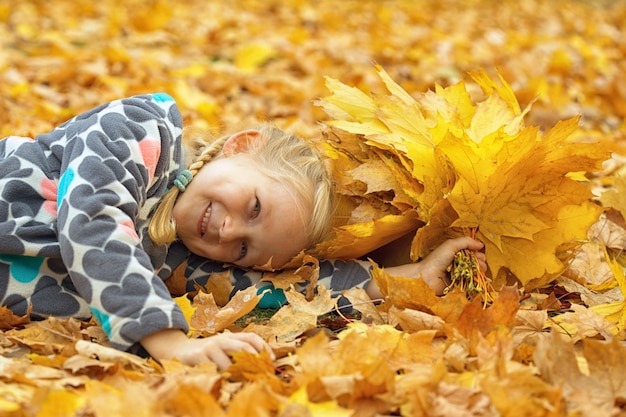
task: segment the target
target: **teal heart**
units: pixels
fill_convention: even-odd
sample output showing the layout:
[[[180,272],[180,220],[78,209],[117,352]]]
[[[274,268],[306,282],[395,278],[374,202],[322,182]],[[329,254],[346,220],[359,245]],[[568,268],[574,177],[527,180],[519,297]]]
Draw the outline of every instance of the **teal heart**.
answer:
[[[18,255],[5,254],[0,255],[0,259],[10,265],[10,271],[13,278],[19,282],[24,283],[29,283],[35,280],[39,275],[40,269],[45,258],[41,257],[28,256]]]

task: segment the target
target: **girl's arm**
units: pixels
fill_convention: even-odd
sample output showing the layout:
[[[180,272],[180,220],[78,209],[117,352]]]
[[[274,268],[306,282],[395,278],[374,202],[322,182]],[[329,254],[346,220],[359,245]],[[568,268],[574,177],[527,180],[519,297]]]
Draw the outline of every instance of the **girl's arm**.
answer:
[[[441,295],[447,283],[447,268],[451,263],[456,252],[463,249],[467,249],[479,251],[483,244],[467,236],[446,241],[420,262],[406,264],[390,267],[382,266],[389,274],[411,278],[421,277],[436,293]],[[340,297],[342,291],[358,287],[364,288],[372,299],[381,299],[382,295],[371,276],[371,262],[361,260],[320,260],[319,265],[319,276],[317,284],[323,284],[326,288],[331,290],[334,297]],[[180,292],[189,292],[195,290],[196,285],[204,287],[214,274],[228,274],[233,289],[231,296],[237,291],[255,285],[260,288],[267,286],[268,282],[261,281],[263,273],[256,271],[244,270],[234,267],[229,268],[220,263],[204,259],[192,254],[188,259],[185,273],[186,287]],[[477,257],[480,263],[481,269],[486,270],[485,258],[483,252],[477,252]],[[307,282],[297,286],[299,290],[305,290]]]
[[[265,350],[269,353],[272,360],[275,358],[270,346],[259,336],[253,333],[244,332],[240,333],[220,333],[207,338],[197,339],[190,339],[184,332],[174,329],[164,329],[142,338],[141,343],[151,356],[158,360],[163,359],[176,359],[188,365],[194,365],[204,362],[211,361],[217,364],[218,368],[223,370],[231,364],[230,354],[241,351],[245,351],[255,354]]]
[[[389,267],[381,266],[391,275],[413,278],[422,278],[437,294],[441,295],[447,284],[447,268],[452,262],[455,253],[463,249],[478,250],[482,249],[483,244],[469,237],[461,237],[446,241],[422,260],[418,262]],[[350,261],[335,261],[320,261],[320,277],[317,283],[323,283],[326,288],[332,289],[335,296],[341,295],[341,291],[357,287],[364,288],[372,300],[384,298],[375,282],[371,278],[371,265],[369,261],[354,260]],[[477,257],[480,263],[481,269],[486,270],[485,258],[483,253],[477,251]]]
[[[427,284],[439,295],[442,295],[444,290],[449,283],[447,269],[452,262],[455,254],[459,251],[466,249],[477,251],[483,248],[483,244],[469,237],[461,237],[446,241],[438,247],[420,262],[407,264],[385,268],[385,271],[392,275],[413,278],[422,277]],[[373,299],[383,297],[379,289],[375,282],[371,281],[367,287],[367,293]],[[486,270],[486,266],[484,253],[476,251],[481,270]]]
[[[102,326],[114,347],[125,350],[149,334],[168,328],[187,330],[187,324],[180,309],[173,300],[162,280],[154,274],[153,258],[146,252],[146,232],[139,223],[151,205],[156,202],[178,169],[182,119],[173,99],[164,95],[151,95],[119,100],[76,117],[48,134],[40,137],[40,141],[61,157],[61,173],[58,196],[58,234],[62,258],[77,291],[88,303],[92,313]]]

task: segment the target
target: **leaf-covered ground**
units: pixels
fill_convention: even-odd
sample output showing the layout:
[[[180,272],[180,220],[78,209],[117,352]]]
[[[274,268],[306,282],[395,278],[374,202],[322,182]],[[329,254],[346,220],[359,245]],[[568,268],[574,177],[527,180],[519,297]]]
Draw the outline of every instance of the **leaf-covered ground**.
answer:
[[[623,250],[626,246],[624,145],[626,136],[626,1],[457,0],[317,1],[280,0],[204,1],[128,0],[4,0],[0,5],[0,138],[9,134],[30,136],[44,132],[76,113],[115,98],[142,92],[165,91],[177,98],[190,128],[215,133],[234,131],[268,119],[305,137],[319,137],[327,115],[313,101],[329,95],[324,77],[331,77],[368,93],[384,90],[373,64],[380,64],[406,91],[418,94],[467,79],[467,73],[482,68],[494,75],[496,69],[511,86],[522,108],[533,103],[524,123],[549,131],[559,121],[581,115],[578,137],[597,141],[614,153],[589,183],[605,213],[591,229],[568,269],[547,286],[527,292],[505,287],[488,309],[455,291],[438,298],[419,281],[380,276],[392,297],[376,309],[359,290],[346,294],[360,314],[327,316],[335,303],[322,288],[314,299],[287,292],[290,304],[263,322],[248,322],[240,317],[253,308],[254,295],[243,293],[223,309],[223,293],[195,298],[212,316],[195,315],[195,335],[247,327],[271,339],[280,358],[273,362],[266,356],[238,355],[232,368],[220,373],[211,364],[190,368],[173,361],[159,364],[109,349],[101,330],[95,324],[59,319],[31,323],[2,311],[0,321],[0,415],[13,416],[387,416],[602,416],[621,415],[626,401],[626,312]],[[184,297],[178,301],[192,317],[194,306]]]

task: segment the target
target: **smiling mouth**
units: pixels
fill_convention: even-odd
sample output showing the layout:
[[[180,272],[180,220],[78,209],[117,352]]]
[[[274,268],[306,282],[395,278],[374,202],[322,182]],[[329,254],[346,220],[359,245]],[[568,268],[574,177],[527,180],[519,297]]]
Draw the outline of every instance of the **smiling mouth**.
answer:
[[[204,236],[206,232],[212,209],[212,203],[210,203],[205,212],[201,223],[201,236]]]

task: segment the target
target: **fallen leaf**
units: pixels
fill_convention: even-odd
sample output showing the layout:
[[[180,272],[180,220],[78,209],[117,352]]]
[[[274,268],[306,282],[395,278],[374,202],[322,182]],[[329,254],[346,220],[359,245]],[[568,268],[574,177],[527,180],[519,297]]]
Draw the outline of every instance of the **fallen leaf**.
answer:
[[[282,344],[291,342],[308,330],[317,328],[317,315],[303,312],[296,314],[293,308],[289,305],[285,305],[278,310],[270,319],[267,323],[261,324],[251,323],[243,330],[250,332],[257,333],[264,339],[270,342],[271,347],[274,341]]]
[[[537,340],[544,331],[547,326],[548,318],[548,314],[546,310],[535,311],[529,310],[523,310],[519,309],[516,315],[515,326],[513,330],[514,344],[519,345],[524,342],[535,344]]]
[[[429,309],[436,304],[439,300],[433,289],[428,286],[422,278],[410,278],[391,275],[377,265],[373,265],[371,271],[373,280],[387,300],[393,305],[400,308],[424,309]]]
[[[308,315],[319,316],[330,312],[336,305],[337,300],[331,297],[331,291],[327,290],[323,285],[317,286],[317,294],[312,300],[308,301],[304,295],[292,289],[285,292],[285,296],[289,304],[294,311],[294,313],[304,313]]]
[[[318,403],[314,403],[308,400],[306,390],[307,389],[301,388],[291,395],[286,403],[282,407],[280,415],[284,417],[293,417],[300,416],[321,417],[347,417],[353,415],[353,411],[349,409],[344,408],[337,405],[336,401],[329,401]]]
[[[426,313],[421,311],[409,309],[400,309],[394,306],[389,309],[388,315],[389,317],[389,325],[398,326],[404,331],[411,333],[423,330],[434,330],[439,333],[444,331],[444,320],[436,315]]]
[[[30,309],[28,313],[21,317],[14,315],[14,313],[6,307],[2,306],[0,309],[0,329],[10,329],[30,322]]]
[[[515,288],[509,287],[505,287],[500,292],[498,297],[490,307],[484,309],[480,300],[476,299],[465,307],[461,315],[455,325],[466,338],[473,338],[475,331],[485,335],[499,326],[512,327],[519,307],[519,301],[518,292]]]
[[[236,320],[251,312],[263,296],[257,293],[256,287],[252,286],[244,290],[239,290],[221,310],[215,302],[213,295],[200,292],[195,296],[192,306],[196,309],[190,321],[190,325],[198,335],[209,336],[221,331],[233,324]]]
[[[385,322],[376,306],[375,301],[371,299],[365,290],[361,288],[354,288],[352,289],[342,291],[342,295],[350,301],[350,306],[361,313],[361,320],[376,325],[385,323]]]

